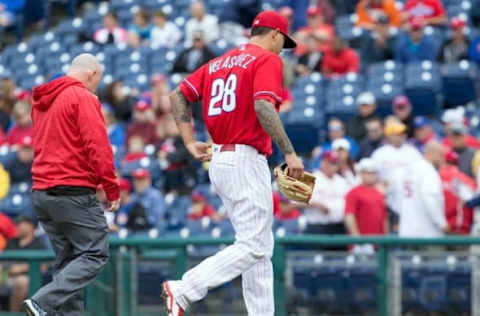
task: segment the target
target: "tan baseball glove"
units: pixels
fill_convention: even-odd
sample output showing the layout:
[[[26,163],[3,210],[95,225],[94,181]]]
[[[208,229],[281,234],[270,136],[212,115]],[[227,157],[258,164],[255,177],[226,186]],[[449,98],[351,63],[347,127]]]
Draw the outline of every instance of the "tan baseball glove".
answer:
[[[312,195],[313,190],[315,182],[315,176],[312,174],[305,171],[300,179],[296,179],[287,175],[287,164],[283,163],[274,169],[274,175],[276,179],[278,188],[282,194],[291,200],[304,203],[308,203]]]

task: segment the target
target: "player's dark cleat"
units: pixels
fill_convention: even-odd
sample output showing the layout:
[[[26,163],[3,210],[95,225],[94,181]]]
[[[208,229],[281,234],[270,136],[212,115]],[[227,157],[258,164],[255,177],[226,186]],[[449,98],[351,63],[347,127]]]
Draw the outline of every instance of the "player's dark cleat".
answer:
[[[184,311],[182,307],[177,303],[172,293],[168,284],[168,282],[164,282],[162,285],[162,297],[164,301],[166,313],[167,313],[167,316],[184,316]]]
[[[23,302],[23,309],[26,313],[29,316],[47,316],[47,314],[35,301],[31,299],[28,299]]]

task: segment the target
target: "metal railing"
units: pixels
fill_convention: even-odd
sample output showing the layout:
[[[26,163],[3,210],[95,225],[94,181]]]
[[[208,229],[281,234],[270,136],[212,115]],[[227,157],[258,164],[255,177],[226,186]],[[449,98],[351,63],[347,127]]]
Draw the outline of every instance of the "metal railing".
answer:
[[[130,269],[133,261],[138,260],[140,253],[142,259],[163,260],[173,261],[175,269],[174,277],[179,278],[187,268],[188,255],[187,246],[192,245],[200,246],[229,244],[233,242],[233,238],[192,237],[186,238],[162,238],[154,239],[133,237],[126,239],[113,238],[110,240],[111,260],[97,280],[108,291],[115,291],[115,308],[117,316],[129,316],[136,315],[136,285],[131,276]],[[288,246],[300,245],[304,247],[361,244],[372,244],[377,245],[377,256],[378,264],[377,279],[378,315],[383,316],[392,315],[387,306],[389,283],[388,277],[389,263],[389,254],[393,247],[414,245],[418,246],[441,245],[449,246],[464,245],[480,245],[480,237],[460,236],[452,236],[434,239],[402,238],[394,236],[357,237],[345,236],[293,235],[276,238],[273,261],[275,279],[274,283],[276,316],[286,316],[287,310],[286,305],[287,301],[285,275]],[[42,278],[40,267],[41,263],[54,260],[54,255],[46,251],[6,251],[0,254],[0,262],[11,261],[25,261],[29,263],[30,289],[31,294],[40,287]],[[90,315],[109,315],[107,309],[112,307],[108,300],[97,293],[90,291],[88,296]],[[0,316],[15,315],[11,313],[0,313]],[[472,298],[480,297],[474,290]]]

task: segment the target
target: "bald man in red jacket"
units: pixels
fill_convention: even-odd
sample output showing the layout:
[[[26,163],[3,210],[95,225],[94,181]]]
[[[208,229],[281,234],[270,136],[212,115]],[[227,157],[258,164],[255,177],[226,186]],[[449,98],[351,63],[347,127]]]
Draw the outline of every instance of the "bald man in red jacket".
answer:
[[[110,203],[108,211],[116,211],[119,207],[119,185],[115,175],[112,151],[98,99],[94,94],[102,76],[101,67],[95,57],[89,54],[83,54],[74,58],[67,74],[35,88],[33,92],[34,105],[32,109],[34,158],[32,169],[33,181],[33,192],[32,197],[35,213],[49,237],[56,255],[55,271],[52,282],[45,285],[31,298],[24,301],[24,307],[28,315],[60,315],[79,316],[84,314],[84,289],[98,274],[108,260],[108,229],[103,210],[95,195],[97,186],[102,186]]]

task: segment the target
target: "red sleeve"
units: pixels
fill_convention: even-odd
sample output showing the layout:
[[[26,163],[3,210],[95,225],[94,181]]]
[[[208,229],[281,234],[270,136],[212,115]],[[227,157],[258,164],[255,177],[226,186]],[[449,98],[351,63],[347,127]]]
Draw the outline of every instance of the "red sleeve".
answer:
[[[266,100],[274,104],[277,109],[282,100],[281,96],[283,89],[283,64],[281,59],[278,55],[270,54],[258,61],[255,71],[253,81],[254,79],[253,88],[253,95],[255,100],[260,99]]]
[[[438,0],[433,3],[434,7],[434,15],[432,16],[436,17],[440,16],[445,15],[445,10],[441,1],[439,0]]]
[[[188,76],[184,79],[180,85],[180,89],[185,97],[189,102],[195,102],[201,100],[203,96],[202,94],[203,90],[203,86],[205,70],[209,64],[205,64],[193,73]]]
[[[346,195],[345,206],[345,214],[349,213],[354,214],[355,214],[356,210],[357,198],[356,190],[354,189],[353,189]]]
[[[349,56],[349,60],[348,71],[346,72],[353,72],[358,73],[359,71],[360,65],[359,59],[357,54],[354,50],[350,50]]]
[[[103,116],[100,109],[100,105],[98,99],[88,93],[83,100],[82,104],[79,104],[77,110],[77,120],[80,136],[83,142],[84,149],[91,165],[97,172],[100,184],[102,185],[109,201],[116,201],[119,197],[119,184],[115,172],[112,149],[109,141]],[[86,93],[82,91],[83,95]]]
[[[12,238],[16,236],[17,233],[15,224],[14,223],[10,218],[5,215],[0,213],[0,234],[7,240]]]

